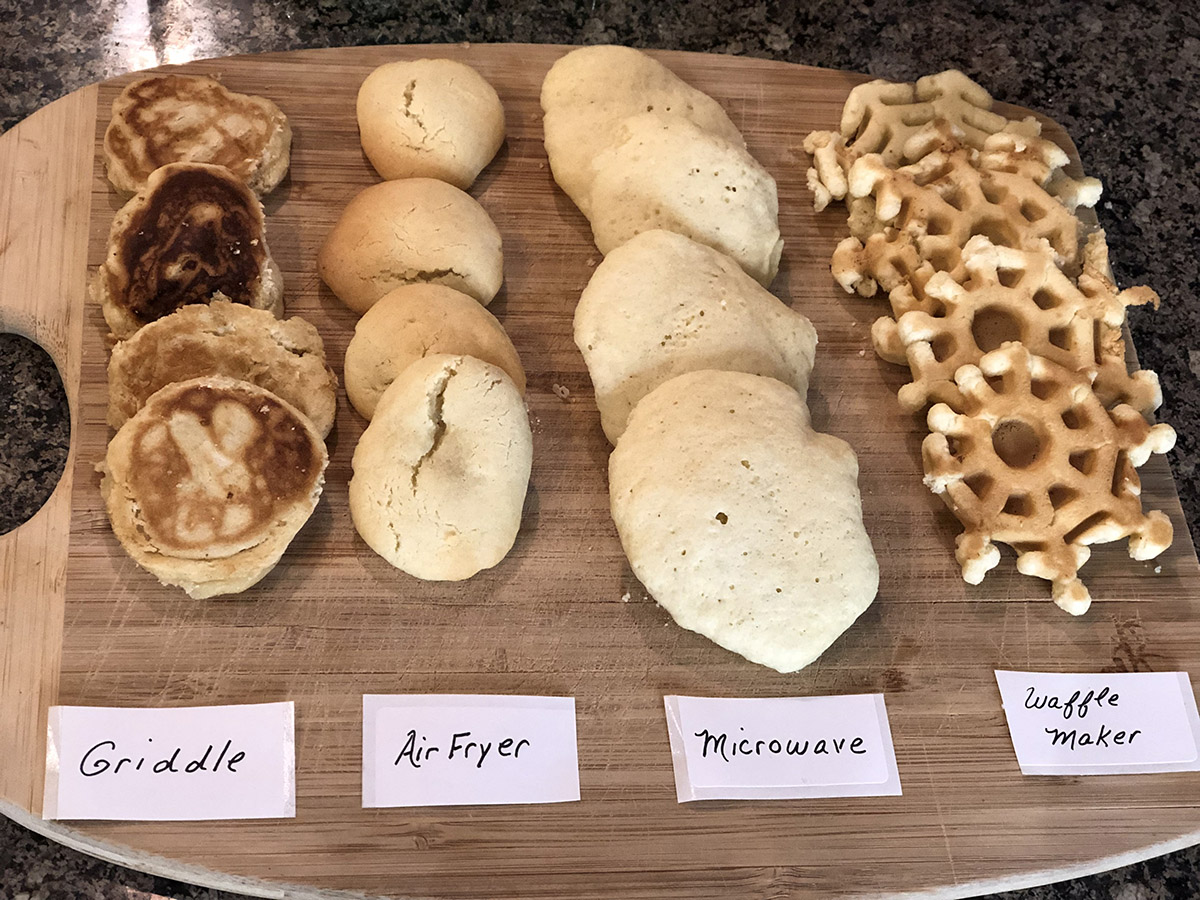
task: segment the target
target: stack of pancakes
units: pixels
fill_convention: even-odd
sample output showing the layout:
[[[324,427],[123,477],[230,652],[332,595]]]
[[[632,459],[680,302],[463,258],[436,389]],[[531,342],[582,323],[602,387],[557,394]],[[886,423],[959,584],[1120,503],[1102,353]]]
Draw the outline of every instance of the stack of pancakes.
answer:
[[[324,441],[333,425],[337,379],[326,363],[320,334],[304,319],[283,320],[282,280],[266,244],[264,212],[259,198],[279,184],[288,169],[291,132],[284,114],[270,100],[230,92],[210,77],[157,75],[133,81],[115,101],[104,145],[108,176],[118,192],[134,194],[113,220],[106,258],[96,273],[91,290],[116,341],[109,364],[109,424],[118,429],[101,464],[101,488],[114,533],[131,557],[163,582],[198,598],[244,591],[269,573],[314,509],[322,489],[328,456]]]

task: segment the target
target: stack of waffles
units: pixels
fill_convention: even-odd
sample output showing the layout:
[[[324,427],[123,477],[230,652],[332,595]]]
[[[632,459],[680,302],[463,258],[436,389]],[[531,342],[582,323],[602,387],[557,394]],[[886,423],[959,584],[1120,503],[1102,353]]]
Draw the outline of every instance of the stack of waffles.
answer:
[[[814,162],[807,176],[818,210],[843,200],[851,232],[834,251],[831,273],[843,289],[866,296],[885,294],[891,310],[872,326],[872,341],[881,359],[909,367],[912,381],[899,390],[900,405],[913,412],[927,408],[928,435],[922,449],[926,485],[944,500],[964,527],[955,545],[965,581],[977,585],[1001,559],[997,541],[1015,550],[1019,572],[1049,580],[1056,604],[1075,615],[1086,612],[1092,598],[1077,574],[1094,544],[1127,538],[1132,559],[1153,559],[1172,542],[1172,526],[1163,512],[1142,510],[1137,466],[1174,446],[1174,430],[1149,419],[1163,399],[1153,371],[1128,372],[1123,328],[1128,305],[1158,304],[1159,297],[1146,286],[1118,290],[1111,276],[1104,233],[1076,216],[1100,198],[1099,181],[1067,175],[1068,154],[1043,136],[1037,119],[1010,120],[994,110],[989,93],[958,71],[947,71],[907,85],[874,80],[851,91],[837,132],[814,132],[804,143]]]

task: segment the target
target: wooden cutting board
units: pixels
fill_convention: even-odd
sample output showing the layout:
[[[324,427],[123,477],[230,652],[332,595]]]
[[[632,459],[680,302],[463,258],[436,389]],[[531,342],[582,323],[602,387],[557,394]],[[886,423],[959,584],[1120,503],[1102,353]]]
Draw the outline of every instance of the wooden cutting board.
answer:
[[[346,507],[350,457],[364,424],[341,396],[324,498],[274,574],[242,596],[196,603],[135,567],[110,534],[93,468],[107,446],[104,321],[84,290],[120,201],[107,185],[98,149],[111,101],[127,77],[89,87],[52,104],[0,138],[0,326],[30,335],[55,356],[72,408],[72,457],[54,496],[32,521],[1,539],[0,802],[5,813],[59,840],[126,864],[187,880],[277,896],[342,890],[394,897],[480,898],[579,897],[858,896],[907,892],[946,897],[1045,882],[1134,860],[1200,841],[1200,780],[1191,774],[1118,777],[1021,777],[1007,733],[992,669],[1200,672],[1200,629],[1194,601],[1200,573],[1167,464],[1157,457],[1143,471],[1145,504],[1172,517],[1176,544],[1154,563],[1131,563],[1120,545],[1098,548],[1084,575],[1097,600],[1088,616],[1074,620],[1050,603],[1046,583],[1014,574],[1011,556],[978,588],[963,583],[951,553],[958,524],[920,482],[921,418],[901,413],[894,395],[904,375],[872,353],[868,328],[884,307],[840,292],[828,274],[828,259],[846,225],[839,212],[813,213],[800,142],[810,129],[834,127],[855,75],[750,59],[681,53],[655,54],[688,81],[721,101],[779,187],[785,254],[774,292],[813,319],[821,338],[810,401],[817,427],[847,439],[859,451],[865,520],[881,563],[878,601],[814,666],[787,676],[753,665],[674,625],[630,573],[608,514],[605,444],[584,366],[570,336],[574,304],[599,259],[584,219],[553,183],[542,146],[538,87],[561,46],[451,46],[308,51],[189,64],[182,70],[219,74],[231,88],[272,97],[290,116],[296,131],[290,178],[267,201],[269,243],[285,275],[287,311],[315,322],[338,369],[356,320],[317,279],[316,250],[349,198],[377,179],[359,149],[353,105],[358,84],[374,66],[396,58],[442,55],[472,63],[496,86],[508,113],[509,140],[473,190],[504,235],[506,287],[491,308],[506,326],[527,368],[536,457],[523,528],[506,561],[463,584],[425,584],[388,567],[355,534]],[[297,815],[294,820],[171,824],[45,822],[39,818],[49,704],[161,706],[295,700],[297,713]],[[362,810],[360,803],[361,695],[365,692],[482,692],[569,695],[577,699],[582,801],[554,806]],[[904,796],[833,800],[676,804],[662,695],[785,696],[885,691]]]

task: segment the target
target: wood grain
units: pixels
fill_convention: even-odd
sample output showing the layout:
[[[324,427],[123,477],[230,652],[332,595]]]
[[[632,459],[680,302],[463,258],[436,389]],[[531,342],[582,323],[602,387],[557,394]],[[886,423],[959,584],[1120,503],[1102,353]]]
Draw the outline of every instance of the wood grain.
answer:
[[[506,561],[464,584],[424,584],[390,568],[355,535],[346,506],[349,460],[363,424],[341,395],[325,497],[277,570],[243,596],[199,603],[161,585],[126,558],[108,529],[93,468],[107,444],[104,323],[98,308],[80,303],[85,267],[99,264],[116,200],[96,154],[84,183],[91,209],[68,217],[47,203],[15,213],[45,221],[63,244],[62,290],[39,295],[30,311],[34,322],[59,322],[71,308],[81,337],[60,355],[75,414],[73,480],[30,543],[5,542],[4,709],[25,737],[4,736],[3,801],[36,814],[46,703],[166,706],[294,699],[297,707],[297,818],[277,822],[47,824],[40,827],[100,855],[178,877],[271,894],[291,884],[302,894],[348,890],[395,897],[483,898],[584,897],[864,896],[907,892],[946,897],[1067,877],[1196,841],[1200,785],[1192,775],[1023,778],[1016,767],[992,671],[996,667],[1057,671],[1200,670],[1200,630],[1193,600],[1200,575],[1168,467],[1156,458],[1143,471],[1145,501],[1172,517],[1176,546],[1153,563],[1131,563],[1120,546],[1098,548],[1083,574],[1097,601],[1086,618],[1071,619],[1051,604],[1045,583],[1015,574],[1011,557],[978,588],[963,583],[951,552],[958,524],[920,482],[921,419],[901,412],[895,398],[903,373],[875,358],[868,334],[880,302],[844,295],[829,278],[828,259],[845,226],[837,212],[813,213],[800,143],[809,130],[834,127],[855,75],[757,60],[681,53],[655,54],[691,83],[720,100],[779,185],[785,260],[774,292],[813,319],[821,339],[809,401],[818,427],[847,439],[859,453],[866,524],[881,562],[880,598],[813,667],[786,677],[749,663],[672,624],[631,575],[607,512],[607,452],[583,362],[570,337],[574,303],[599,259],[585,220],[553,184],[541,144],[539,85],[559,46],[456,46],[307,51],[191,64],[184,70],[219,74],[231,88],[269,96],[287,111],[296,133],[290,177],[267,201],[268,240],[285,276],[287,309],[317,324],[337,369],[356,320],[316,278],[316,250],[349,198],[377,179],[359,149],[353,111],[357,85],[374,66],[396,58],[439,55],[470,62],[495,85],[508,111],[508,143],[471,191],[491,213],[504,237],[506,286],[492,306],[524,360],[535,443],[532,483],[521,535]],[[576,696],[582,801],[556,806],[365,810],[360,806],[361,698],[363,692],[531,693]],[[904,796],[816,801],[675,803],[662,695],[785,696],[886,691]],[[96,148],[119,78],[47,108],[41,115],[71,136],[31,154],[69,167],[68,147]],[[64,590],[9,579],[13,566],[28,566],[70,524]],[[14,131],[0,140],[0,183],[12,185]],[[58,608],[63,625],[31,631],[16,613],[53,623]]]
[[[77,421],[87,244],[97,89],[91,85],[30,116],[0,139],[0,330],[22,334],[46,348],[61,373],[74,425]],[[22,527],[0,537],[0,622],[3,656],[0,689],[0,796],[27,810],[39,810],[45,766],[46,710],[56,702],[59,674],[73,458],[68,457],[63,477],[44,507]]]

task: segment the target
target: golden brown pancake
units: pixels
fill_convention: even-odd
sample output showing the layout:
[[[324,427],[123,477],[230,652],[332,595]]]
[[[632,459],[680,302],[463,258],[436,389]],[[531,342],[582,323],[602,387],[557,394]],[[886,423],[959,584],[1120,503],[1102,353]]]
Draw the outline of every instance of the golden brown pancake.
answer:
[[[209,304],[191,304],[140,329],[136,334],[114,346],[108,367],[109,406],[108,423],[118,429],[157,391],[167,384],[206,375],[224,375],[257,384],[282,398],[307,415],[322,438],[330,433],[335,415],[337,378],[326,362],[324,344],[316,328],[302,317],[278,320],[268,312],[218,299]]]
[[[112,118],[104,137],[104,153],[109,179],[117,190],[129,194],[141,189],[152,171],[173,162],[201,162],[225,166],[260,196],[268,194],[283,179],[289,164],[291,131],[286,117],[274,103],[262,97],[232,92],[208,76],[182,75],[153,75],[130,83],[113,102]]]
[[[166,584],[178,586],[195,598],[242,591],[259,581],[273,568],[292,539],[312,513],[320,494],[328,458],[324,444],[305,415],[273,394],[247,382],[218,376],[171,384],[154,394],[137,414],[126,422],[110,443],[102,470],[101,489],[115,535],[133,559]]]
[[[120,209],[111,227],[106,261],[97,272],[92,291],[101,303],[106,321],[117,339],[128,338],[142,326],[189,304],[210,302],[215,296],[282,315],[282,280],[266,245],[263,206],[247,185],[222,167],[195,163],[175,163],[154,171],[144,188]]]

